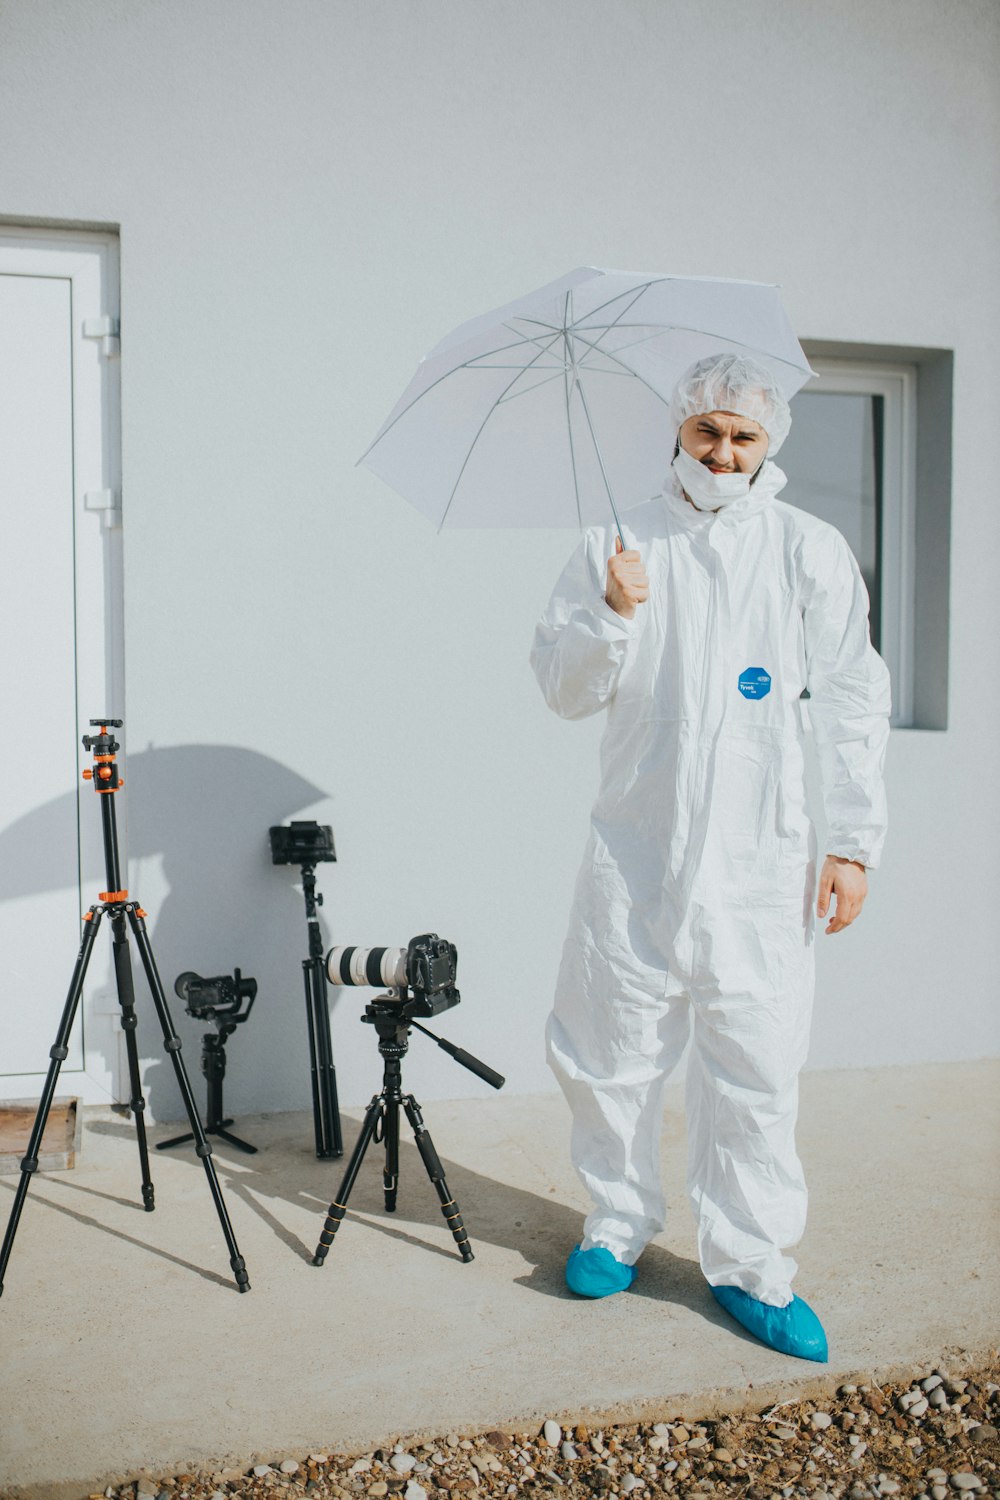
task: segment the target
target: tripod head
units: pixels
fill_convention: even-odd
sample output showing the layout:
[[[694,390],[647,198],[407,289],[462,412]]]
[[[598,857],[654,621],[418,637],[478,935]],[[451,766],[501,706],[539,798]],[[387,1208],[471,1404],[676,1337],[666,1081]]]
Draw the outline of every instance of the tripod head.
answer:
[[[99,793],[116,792],[122,784],[114,757],[121,747],[109,729],[123,727],[123,721],[119,719],[104,718],[89,720],[90,725],[99,729],[99,735],[83,735],[82,742],[85,749],[93,752],[94,767],[83,770],[83,779],[93,781],[95,791]]]
[[[379,1050],[385,1058],[404,1056],[408,1048],[409,1031],[414,1028],[426,1036],[462,1066],[497,1090],[505,1084],[505,1078],[478,1058],[428,1029],[415,1019],[416,1014],[427,1016],[426,998],[418,992],[411,994],[404,984],[375,997],[366,1006],[360,1020],[374,1027],[379,1037]]]

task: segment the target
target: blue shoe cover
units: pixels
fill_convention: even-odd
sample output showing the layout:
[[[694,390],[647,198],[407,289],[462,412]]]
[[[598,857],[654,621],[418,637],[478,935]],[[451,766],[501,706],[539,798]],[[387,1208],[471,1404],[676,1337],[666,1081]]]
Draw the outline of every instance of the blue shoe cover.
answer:
[[[760,1302],[741,1289],[730,1286],[711,1286],[710,1290],[721,1306],[754,1336],[773,1349],[795,1357],[821,1362],[828,1361],[828,1347],[825,1332],[817,1316],[805,1301],[796,1296],[787,1307],[777,1308]]]
[[[634,1267],[624,1265],[604,1246],[596,1246],[584,1251],[577,1245],[570,1254],[565,1269],[566,1282],[569,1289],[578,1295],[593,1298],[601,1298],[631,1287],[637,1275]]]

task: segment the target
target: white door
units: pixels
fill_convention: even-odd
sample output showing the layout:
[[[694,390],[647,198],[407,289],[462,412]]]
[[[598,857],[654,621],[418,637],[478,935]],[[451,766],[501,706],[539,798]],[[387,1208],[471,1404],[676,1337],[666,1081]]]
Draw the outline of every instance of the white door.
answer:
[[[89,716],[123,716],[123,676],[118,343],[118,246],[114,236],[4,229],[0,231],[0,635],[3,645],[0,708],[5,767],[0,788],[0,1098],[29,1097],[40,1092],[80,942],[81,915],[104,887],[100,808],[79,774],[91,761],[80,743]],[[101,934],[58,1087],[91,1103],[111,1101],[118,1081],[120,1045],[111,1014],[114,989],[110,947]]]

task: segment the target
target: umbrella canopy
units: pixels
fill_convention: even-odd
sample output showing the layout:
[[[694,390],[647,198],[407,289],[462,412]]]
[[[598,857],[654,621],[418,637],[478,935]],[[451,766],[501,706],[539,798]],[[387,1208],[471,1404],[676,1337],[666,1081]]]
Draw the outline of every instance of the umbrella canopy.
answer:
[[[774,286],[755,282],[655,275],[581,268],[529,295],[459,326],[422,360],[417,372],[361,461],[439,526],[580,527],[606,519],[608,505],[633,506],[661,489],[675,440],[667,406],[678,377],[698,359],[723,351],[747,354],[767,367],[787,399],[812,375]]]

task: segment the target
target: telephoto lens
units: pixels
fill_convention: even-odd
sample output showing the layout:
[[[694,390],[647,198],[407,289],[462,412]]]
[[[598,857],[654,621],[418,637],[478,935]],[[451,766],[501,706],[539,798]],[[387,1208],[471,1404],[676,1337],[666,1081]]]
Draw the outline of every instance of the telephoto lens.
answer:
[[[408,982],[408,949],[399,947],[380,947],[336,946],[329,951],[326,961],[327,974],[330,983],[337,986],[405,987]]]

